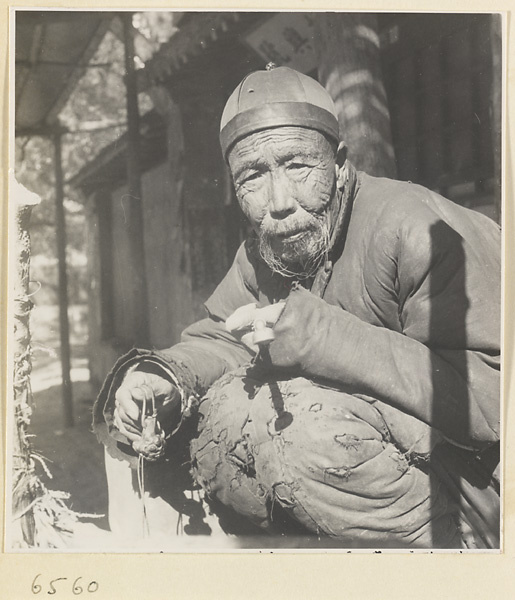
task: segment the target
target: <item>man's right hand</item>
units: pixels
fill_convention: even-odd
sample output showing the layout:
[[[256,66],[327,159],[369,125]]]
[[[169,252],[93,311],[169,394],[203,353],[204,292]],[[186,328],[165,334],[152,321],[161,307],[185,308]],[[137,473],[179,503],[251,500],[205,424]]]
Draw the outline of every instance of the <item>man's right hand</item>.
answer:
[[[153,392],[158,411],[164,404],[169,404],[180,397],[180,393],[174,384],[164,376],[159,375],[153,372],[146,372],[143,365],[137,369],[127,374],[115,394],[115,400],[114,421],[116,428],[132,442],[139,440],[141,436],[142,425],[141,420],[144,401],[146,401],[147,414],[151,414]]]

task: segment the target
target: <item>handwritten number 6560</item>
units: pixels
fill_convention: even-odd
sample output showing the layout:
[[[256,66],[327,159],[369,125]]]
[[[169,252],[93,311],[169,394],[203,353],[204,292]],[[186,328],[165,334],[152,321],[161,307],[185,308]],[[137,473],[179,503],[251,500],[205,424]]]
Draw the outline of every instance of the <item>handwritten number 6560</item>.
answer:
[[[64,581],[68,579],[67,577],[61,577],[51,580],[49,583],[49,589],[47,592],[48,595],[52,595],[56,594],[58,590],[54,584],[60,581]],[[85,589],[78,583],[83,577],[79,577],[72,583],[72,591],[74,595],[79,595],[83,593]],[[32,583],[31,590],[33,594],[39,594],[44,588],[36,581],[40,578],[42,574],[37,574]],[[86,588],[87,592],[92,593],[96,592],[99,587],[99,583],[93,580],[89,582]]]

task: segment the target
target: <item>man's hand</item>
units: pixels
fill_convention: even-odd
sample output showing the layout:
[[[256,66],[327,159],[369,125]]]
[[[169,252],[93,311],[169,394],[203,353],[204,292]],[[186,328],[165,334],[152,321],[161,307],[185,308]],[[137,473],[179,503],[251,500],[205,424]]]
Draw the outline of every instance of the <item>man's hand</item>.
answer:
[[[114,423],[118,430],[122,433],[132,442],[139,440],[141,436],[143,403],[146,402],[147,414],[151,413],[152,401],[152,393],[154,396],[157,409],[170,402],[180,396],[179,392],[174,384],[168,378],[144,370],[146,366],[142,365],[138,369],[127,374],[115,394]]]
[[[257,308],[255,303],[242,306],[235,311],[226,319],[226,329],[241,340],[242,343],[252,350],[257,353],[259,349],[255,335],[260,326],[273,327],[281,315],[286,303],[282,301],[262,308]]]

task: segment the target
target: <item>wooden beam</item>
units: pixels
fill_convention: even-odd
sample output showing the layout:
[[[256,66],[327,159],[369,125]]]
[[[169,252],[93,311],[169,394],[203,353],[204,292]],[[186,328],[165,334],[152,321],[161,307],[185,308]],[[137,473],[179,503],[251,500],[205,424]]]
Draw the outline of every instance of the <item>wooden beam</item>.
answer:
[[[60,350],[62,373],[62,397],[64,426],[69,427],[74,425],[71,377],[71,357],[69,335],[68,306],[68,292],[66,258],[66,229],[64,207],[64,186],[62,165],[61,132],[54,134],[55,199],[58,269],[58,291],[60,332],[61,352]]]
[[[148,308],[145,262],[141,176],[140,135],[137,81],[134,59],[134,29],[132,23],[132,13],[124,13],[122,17],[124,31],[127,107],[127,178],[128,190],[127,215],[127,228],[130,242],[131,262],[134,291],[133,301],[138,318],[134,325],[134,344],[145,345],[149,343]]]

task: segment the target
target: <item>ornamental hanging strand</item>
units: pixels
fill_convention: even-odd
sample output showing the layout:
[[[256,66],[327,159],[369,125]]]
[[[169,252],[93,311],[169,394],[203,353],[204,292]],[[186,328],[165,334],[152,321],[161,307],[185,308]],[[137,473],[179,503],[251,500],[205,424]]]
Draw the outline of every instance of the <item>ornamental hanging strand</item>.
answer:
[[[144,527],[145,534],[149,535],[149,528],[145,497],[145,461],[156,462],[164,456],[165,450],[165,435],[157,419],[157,409],[155,399],[155,395],[152,387],[144,384],[140,387],[143,389],[143,404],[141,417],[142,435],[140,439],[133,442],[133,448],[138,454],[138,461],[137,470],[139,493],[142,500]],[[152,415],[147,415],[147,391],[150,392],[152,411]]]

